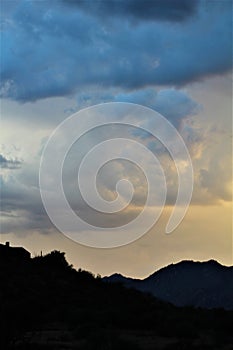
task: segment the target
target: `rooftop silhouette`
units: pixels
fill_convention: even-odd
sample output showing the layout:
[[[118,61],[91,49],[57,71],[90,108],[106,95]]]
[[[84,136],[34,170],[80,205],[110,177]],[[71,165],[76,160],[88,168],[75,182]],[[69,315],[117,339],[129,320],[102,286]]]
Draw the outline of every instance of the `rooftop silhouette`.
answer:
[[[5,245],[1,244],[0,245],[0,259],[5,259],[22,260],[26,260],[30,259],[31,255],[25,248],[21,247],[14,247],[10,246],[10,242],[6,242]]]

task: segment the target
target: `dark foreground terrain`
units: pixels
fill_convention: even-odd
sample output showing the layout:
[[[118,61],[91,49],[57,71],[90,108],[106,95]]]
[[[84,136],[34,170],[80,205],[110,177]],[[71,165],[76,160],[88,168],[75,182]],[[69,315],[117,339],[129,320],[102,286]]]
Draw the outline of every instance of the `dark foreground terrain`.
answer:
[[[0,256],[0,313],[1,349],[6,350],[11,349],[24,350],[31,349],[35,350],[40,349],[59,350],[64,349],[91,349],[95,350],[130,349],[148,349],[184,350],[201,349],[222,350],[233,349],[233,336],[232,332],[233,312],[220,309],[207,310],[188,307],[178,308],[169,303],[163,302],[148,294],[125,287],[120,284],[106,283],[99,277],[95,277],[90,273],[82,270],[76,271],[65,260],[64,253],[55,251],[45,256],[33,258],[21,258]]]

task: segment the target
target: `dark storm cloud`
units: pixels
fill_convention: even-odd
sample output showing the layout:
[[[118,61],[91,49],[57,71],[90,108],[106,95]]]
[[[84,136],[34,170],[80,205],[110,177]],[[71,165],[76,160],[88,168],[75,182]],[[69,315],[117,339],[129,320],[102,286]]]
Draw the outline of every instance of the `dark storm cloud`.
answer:
[[[130,17],[142,20],[161,20],[178,21],[182,21],[186,19],[195,14],[199,1],[181,0],[120,0],[104,0],[100,1],[86,0],[62,0],[67,5],[76,6],[86,12],[96,16],[103,16],[107,15],[109,16]]]
[[[1,154],[0,155],[0,168],[5,169],[17,169],[21,168],[22,162],[16,159],[8,159]]]
[[[184,22],[140,21],[133,25],[124,14],[106,22],[98,16],[91,16],[77,7],[63,5],[59,2],[37,1],[20,1],[3,24],[1,55],[1,93],[3,97],[26,102],[56,96],[66,96],[80,93],[84,89],[93,89],[106,90],[112,87],[125,92],[152,86],[168,85],[177,87],[212,75],[221,74],[229,70],[232,64],[231,55],[232,44],[231,37],[231,24],[232,20],[230,2],[201,2],[198,11],[197,15]],[[169,13],[170,8],[163,5],[165,13]],[[182,2],[174,2],[175,7]],[[189,0],[189,4],[195,3]]]

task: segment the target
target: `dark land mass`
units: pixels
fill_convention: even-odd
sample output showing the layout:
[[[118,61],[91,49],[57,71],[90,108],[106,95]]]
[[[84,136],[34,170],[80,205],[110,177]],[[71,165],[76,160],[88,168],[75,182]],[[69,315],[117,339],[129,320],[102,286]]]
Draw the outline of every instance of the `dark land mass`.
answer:
[[[233,349],[233,336],[232,332],[233,312],[222,308],[214,309],[204,309],[191,307],[176,307],[170,303],[159,300],[150,294],[131,288],[127,288],[121,283],[107,283],[101,278],[81,269],[77,271],[68,264],[63,253],[54,251],[47,255],[33,258],[22,250],[14,251],[9,247],[4,248],[1,244],[0,251],[0,313],[1,349],[34,350],[42,349],[55,350],[75,349],[100,350],[124,349],[161,350],[191,350],[195,349],[208,350]]]
[[[223,308],[227,310],[233,310],[233,267],[224,266],[213,260],[204,262],[182,261],[176,264],[172,264],[157,271],[148,277],[142,280],[129,278],[123,276],[118,273],[108,277],[104,277],[104,281],[114,283],[120,283],[129,288],[134,288],[143,292],[147,292],[160,299],[171,303],[177,306],[190,306],[213,309],[214,308]]]

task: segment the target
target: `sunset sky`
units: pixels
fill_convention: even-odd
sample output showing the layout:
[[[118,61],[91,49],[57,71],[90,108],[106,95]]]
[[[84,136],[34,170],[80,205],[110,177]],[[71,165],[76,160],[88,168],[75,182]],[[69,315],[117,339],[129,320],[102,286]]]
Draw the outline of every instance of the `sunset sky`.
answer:
[[[53,1],[1,0],[1,127],[0,153],[1,209],[1,242],[10,241],[12,245],[25,246],[33,255],[57,249],[66,252],[67,259],[72,264],[102,275],[107,275],[116,272],[129,276],[142,278],[163,266],[186,259],[201,260],[215,259],[226,265],[232,265],[232,78],[231,74],[232,56],[232,0],[226,0],[187,0],[123,1],[59,0]],[[177,190],[177,179],[172,161],[150,136],[132,132],[131,136],[155,152],[159,150],[159,158],[166,175],[168,191],[166,204],[160,219],[151,230],[133,243],[118,248],[100,249],[83,246],[65,237],[51,222],[42,205],[39,187],[39,169],[42,152],[48,138],[53,130],[68,117],[82,108],[105,102],[127,102],[139,104],[156,110],[169,120],[177,129],[184,140],[191,156],[194,173],[194,186],[192,200],[185,218],[171,235],[165,235],[165,227],[174,204]],[[113,174],[103,170],[100,188],[108,201],[114,196],[114,183],[127,173],[135,185],[136,197],[125,216],[136,215],[141,206],[146,191],[142,176],[130,165],[115,162],[112,168]],[[72,154],[80,160],[88,145],[98,143],[110,130],[102,130],[89,136]],[[71,160],[65,169],[67,192],[76,209],[82,204],[78,196],[72,197],[74,179]],[[86,218],[93,218],[89,211],[83,210]],[[151,190],[157,193],[156,182]]]

